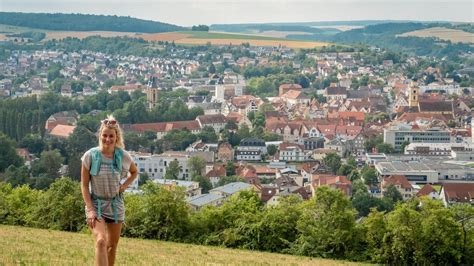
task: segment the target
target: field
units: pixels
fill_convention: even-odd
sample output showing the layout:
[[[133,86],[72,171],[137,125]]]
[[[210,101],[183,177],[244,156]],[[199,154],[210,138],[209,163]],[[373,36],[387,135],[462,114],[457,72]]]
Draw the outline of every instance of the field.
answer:
[[[409,32],[399,35],[401,36],[405,36],[428,37],[435,37],[439,38],[443,40],[448,40],[454,43],[460,42],[465,43],[474,43],[474,34],[464,31],[445,28],[439,27],[431,28],[420,30]]]
[[[120,265],[355,265],[355,263],[286,255],[202,246],[159,241],[122,238],[119,245],[116,263]],[[10,226],[0,226],[0,265],[94,265],[94,254],[92,238],[89,234],[74,233]]]
[[[6,34],[11,33],[18,33],[28,31],[38,31],[46,33],[45,41],[55,39],[59,40],[68,37],[74,37],[82,39],[91,36],[113,37],[124,36],[140,38],[149,41],[173,41],[178,44],[189,45],[204,45],[208,43],[215,45],[239,45],[243,43],[248,43],[254,46],[285,46],[291,48],[309,48],[320,47],[329,45],[329,43],[305,41],[291,40],[283,38],[287,33],[270,32],[268,36],[248,34],[234,34],[218,32],[197,32],[189,31],[161,33],[150,34],[146,33],[122,32],[100,31],[56,31],[32,29],[5,25],[0,25],[0,40],[6,39]]]

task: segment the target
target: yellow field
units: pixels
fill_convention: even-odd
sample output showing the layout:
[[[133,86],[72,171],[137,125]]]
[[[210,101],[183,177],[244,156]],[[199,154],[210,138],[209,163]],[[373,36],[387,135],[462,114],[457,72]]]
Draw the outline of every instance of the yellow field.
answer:
[[[203,45],[209,42],[214,45],[228,45],[230,44],[235,45],[239,45],[243,43],[248,43],[253,46],[276,46],[280,45],[285,46],[289,48],[303,48],[307,49],[312,48],[325,46],[329,45],[328,43],[318,42],[293,41],[287,40],[289,41],[275,40],[262,40],[240,39],[197,39],[185,38],[187,39],[182,39],[175,41],[175,43],[184,44]]]
[[[399,35],[404,36],[427,37],[435,37],[439,38],[443,40],[448,40],[454,43],[460,42],[465,43],[474,43],[474,34],[464,31],[445,28],[439,27],[431,28],[420,30],[409,32]]]
[[[238,34],[253,36],[260,36],[278,38],[285,38],[289,35],[310,35],[312,34],[308,32],[288,31],[277,31],[273,30],[258,32],[260,31],[255,30],[255,31],[249,34],[245,34],[241,33]],[[216,31],[216,33],[226,33],[228,34],[230,32],[222,32]]]
[[[116,265],[356,265],[356,263],[294,256],[270,253],[239,250],[159,241],[122,238],[119,244]],[[94,265],[94,254],[92,238],[89,234],[74,233],[9,226],[0,226],[0,265]]]
[[[111,37],[119,37],[124,36],[138,38],[142,38],[148,41],[173,41],[178,44],[191,45],[204,45],[208,43],[215,45],[239,45],[243,43],[248,43],[253,46],[285,46],[289,48],[312,48],[326,46],[330,43],[291,40],[277,39],[290,34],[305,34],[302,32],[284,32],[270,31],[259,34],[234,34],[214,32],[208,33],[214,37],[208,38],[204,33],[178,32],[158,33],[152,34],[146,33],[122,32],[100,31],[41,31],[46,33],[45,41],[54,39],[59,40],[68,37],[73,37],[81,39],[92,36]],[[9,28],[5,26],[4,32],[22,32],[26,29]],[[6,33],[0,34],[0,40],[6,40]],[[214,34],[223,35],[216,38]],[[274,37],[274,40],[267,37]]]

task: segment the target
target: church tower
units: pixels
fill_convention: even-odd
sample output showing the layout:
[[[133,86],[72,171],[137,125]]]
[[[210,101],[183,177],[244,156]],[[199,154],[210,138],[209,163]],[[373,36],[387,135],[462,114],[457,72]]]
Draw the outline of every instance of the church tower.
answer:
[[[419,87],[414,83],[412,83],[409,88],[409,106],[410,108],[414,107],[418,107],[419,95]]]
[[[150,110],[154,108],[157,105],[159,97],[159,89],[157,86],[157,78],[153,76],[151,76],[148,83],[146,90],[146,92],[148,107]]]

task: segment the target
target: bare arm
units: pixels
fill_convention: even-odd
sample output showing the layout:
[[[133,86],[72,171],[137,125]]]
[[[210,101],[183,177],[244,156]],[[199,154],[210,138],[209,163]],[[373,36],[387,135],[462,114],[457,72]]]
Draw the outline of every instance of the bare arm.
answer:
[[[82,165],[81,168],[81,190],[84,202],[86,206],[87,212],[87,222],[89,226],[93,228],[95,225],[95,220],[97,217],[97,215],[91,199],[91,195],[89,189],[90,175],[89,170]]]
[[[126,180],[120,187],[119,191],[122,192],[124,192],[133,181],[134,181],[138,174],[138,171],[136,166],[134,162],[131,162],[129,170],[130,174]]]
[[[84,202],[88,210],[93,210],[94,208],[93,203],[92,205],[91,195],[89,189],[90,177],[89,170],[82,165],[81,168],[81,190]]]

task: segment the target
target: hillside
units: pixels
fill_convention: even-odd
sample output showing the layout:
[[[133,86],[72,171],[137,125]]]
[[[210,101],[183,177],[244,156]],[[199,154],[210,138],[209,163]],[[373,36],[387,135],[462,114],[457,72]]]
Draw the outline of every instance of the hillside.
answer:
[[[408,36],[427,38],[433,37],[438,38],[442,40],[450,41],[453,43],[461,42],[462,43],[474,43],[474,33],[468,32],[462,30],[452,29],[441,27],[435,27],[403,33],[401,36],[403,37]]]
[[[185,30],[185,28],[175,25],[159,22],[128,17],[118,16],[92,15],[80,14],[63,14],[57,13],[53,14],[45,13],[29,13],[7,12],[0,12],[0,24],[48,30],[69,31],[105,31],[128,32],[155,33]]]
[[[256,252],[204,246],[158,241],[125,238],[121,238],[117,258],[117,264],[122,265],[188,265],[192,264],[199,265],[273,265],[356,265],[356,263],[328,260],[260,252]],[[87,234],[74,233],[1,225],[0,230],[0,265],[32,264],[37,265],[56,265],[73,264],[90,265],[94,264],[92,237]]]

